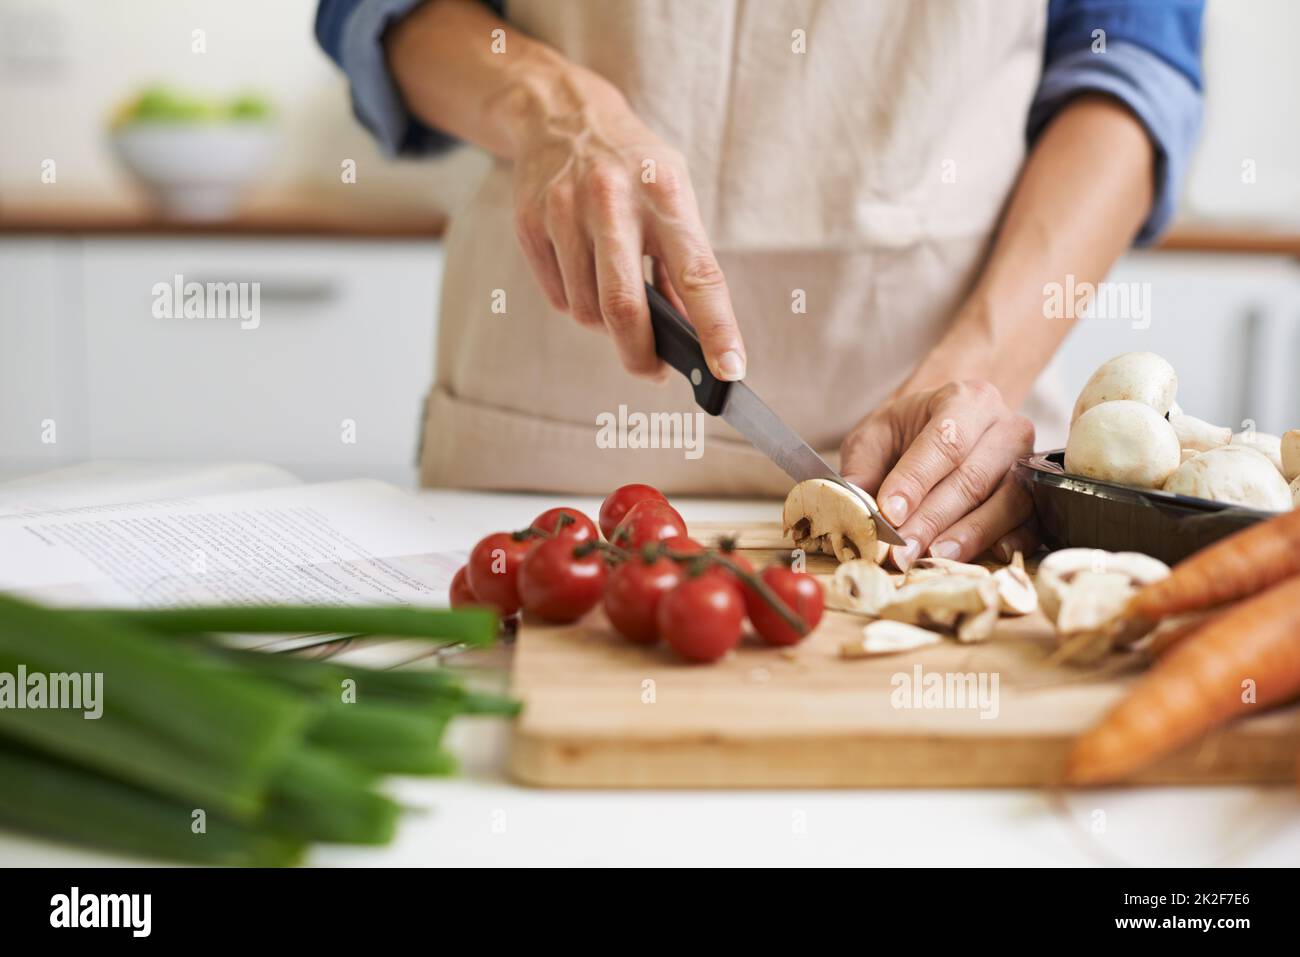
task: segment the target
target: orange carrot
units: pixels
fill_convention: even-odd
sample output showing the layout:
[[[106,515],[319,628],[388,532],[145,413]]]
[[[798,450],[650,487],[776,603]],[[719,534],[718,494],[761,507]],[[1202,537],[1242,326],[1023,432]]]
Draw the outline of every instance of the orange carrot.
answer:
[[[1252,526],[1201,550],[1178,564],[1168,577],[1143,588],[1129,602],[1126,616],[1153,623],[1169,615],[1210,607],[1258,593],[1276,583],[1300,573],[1300,508]]]
[[[1246,712],[1284,702],[1300,693],[1300,576],[1296,576],[1220,613],[1162,657],[1123,700],[1077,741],[1066,763],[1065,780],[1069,784],[1091,785],[1116,781],[1224,722]]]

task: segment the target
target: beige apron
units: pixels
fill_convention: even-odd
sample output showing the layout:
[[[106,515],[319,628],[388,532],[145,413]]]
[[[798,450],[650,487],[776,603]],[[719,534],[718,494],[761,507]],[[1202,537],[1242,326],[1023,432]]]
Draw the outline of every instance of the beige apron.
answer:
[[[509,0],[510,22],[615,83],[649,127],[685,153],[705,224],[729,285],[748,351],[748,384],[813,446],[832,453],[857,420],[895,389],[940,337],[977,273],[1023,160],[1025,117],[1039,77],[1045,16],[1044,0]],[[660,386],[624,374],[609,340],[550,310],[518,247],[512,228],[510,167],[499,162],[448,231],[435,384],[428,401],[422,448],[422,480],[426,485],[600,493],[629,481],[649,482],[670,493],[782,495],[790,481],[721,420],[707,419],[700,449],[601,447],[601,426],[620,416],[635,426],[635,413],[695,412],[687,382],[675,374]],[[1041,419],[1065,416],[1064,403],[1037,399]]]

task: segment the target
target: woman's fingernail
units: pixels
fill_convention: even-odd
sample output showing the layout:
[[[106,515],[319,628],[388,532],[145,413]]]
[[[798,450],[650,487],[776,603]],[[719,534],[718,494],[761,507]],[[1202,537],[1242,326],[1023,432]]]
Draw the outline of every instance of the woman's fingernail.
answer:
[[[959,544],[951,540],[943,540],[933,544],[929,550],[931,557],[950,560],[955,560],[960,552],[960,548]]]
[[[895,495],[888,498],[884,504],[884,510],[887,518],[896,526],[906,520],[908,507],[907,502],[902,496]]]
[[[738,380],[743,378],[745,374],[745,361],[739,353],[733,350],[728,350],[718,357],[718,366],[725,380]]]
[[[905,546],[893,546],[893,559],[900,571],[906,572],[919,553],[920,549],[919,541],[907,538]]]

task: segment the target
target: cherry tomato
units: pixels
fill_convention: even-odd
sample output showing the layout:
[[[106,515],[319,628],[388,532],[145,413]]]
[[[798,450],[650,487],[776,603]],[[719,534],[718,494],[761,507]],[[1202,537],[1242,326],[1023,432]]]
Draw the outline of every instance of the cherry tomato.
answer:
[[[685,580],[661,599],[657,611],[658,632],[678,654],[691,661],[706,662],[716,661],[739,643],[744,619],[744,602],[738,590],[717,577],[704,575]]]
[[[606,539],[610,540],[616,527],[633,506],[648,500],[667,502],[666,498],[656,489],[646,484],[628,484],[617,489],[603,501],[598,517],[600,529]]]
[[[449,587],[449,600],[451,608],[460,608],[480,604],[469,585],[467,574],[468,566],[462,566],[455,574]]]
[[[522,537],[506,532],[498,532],[487,536],[477,543],[471,553],[467,568],[467,583],[480,603],[494,607],[503,618],[512,615],[520,608],[517,578],[520,565],[536,543],[537,539]]]
[[[575,543],[563,536],[541,541],[524,560],[519,572],[519,593],[525,611],[547,621],[564,623],[578,620],[595,606],[600,600],[606,582],[606,567],[603,554],[594,550],[580,557],[575,556]]]
[[[742,599],[745,586],[745,582],[729,569],[721,565],[713,565],[705,571],[703,575],[717,578],[742,592]],[[743,572],[752,574],[754,570],[752,563],[738,552],[733,551],[729,552],[723,551],[718,553],[740,568]]]
[[[637,504],[627,512],[613,532],[610,541],[621,547],[636,550],[647,544],[674,537],[685,536],[687,531],[684,521],[674,508],[665,501],[650,500]]]
[[[683,534],[660,540],[660,544],[670,551],[681,554],[699,554],[706,550],[704,545],[694,539]]]
[[[783,565],[772,565],[763,571],[760,578],[807,626],[809,633],[818,623],[823,615],[824,601],[822,587],[813,576],[793,570]],[[806,636],[795,629],[750,586],[744,589],[744,599],[748,615],[760,637],[770,644],[783,646],[796,644]]]
[[[657,608],[662,597],[677,586],[685,574],[675,561],[662,557],[648,563],[639,557],[623,562],[610,573],[604,595],[604,609],[613,627],[628,640],[637,643],[653,643],[658,637]]]
[[[559,507],[546,510],[533,520],[532,526],[554,536],[561,516],[567,516],[571,521],[566,522],[560,530],[559,535],[570,539],[575,543],[598,540],[598,532],[595,524],[583,512],[567,507]]]

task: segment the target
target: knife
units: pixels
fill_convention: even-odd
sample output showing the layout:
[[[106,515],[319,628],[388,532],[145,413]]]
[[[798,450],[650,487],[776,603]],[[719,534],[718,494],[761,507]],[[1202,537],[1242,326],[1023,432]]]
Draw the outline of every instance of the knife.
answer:
[[[721,417],[741,433],[759,450],[796,481],[826,479],[847,488],[863,501],[874,520],[879,539],[893,545],[905,545],[904,540],[867,495],[846,481],[791,429],[742,381],[730,382],[717,379],[708,369],[699,339],[693,328],[652,285],[645,283],[656,349],[660,358],[687,378],[692,387],[696,403],[709,415]]]

